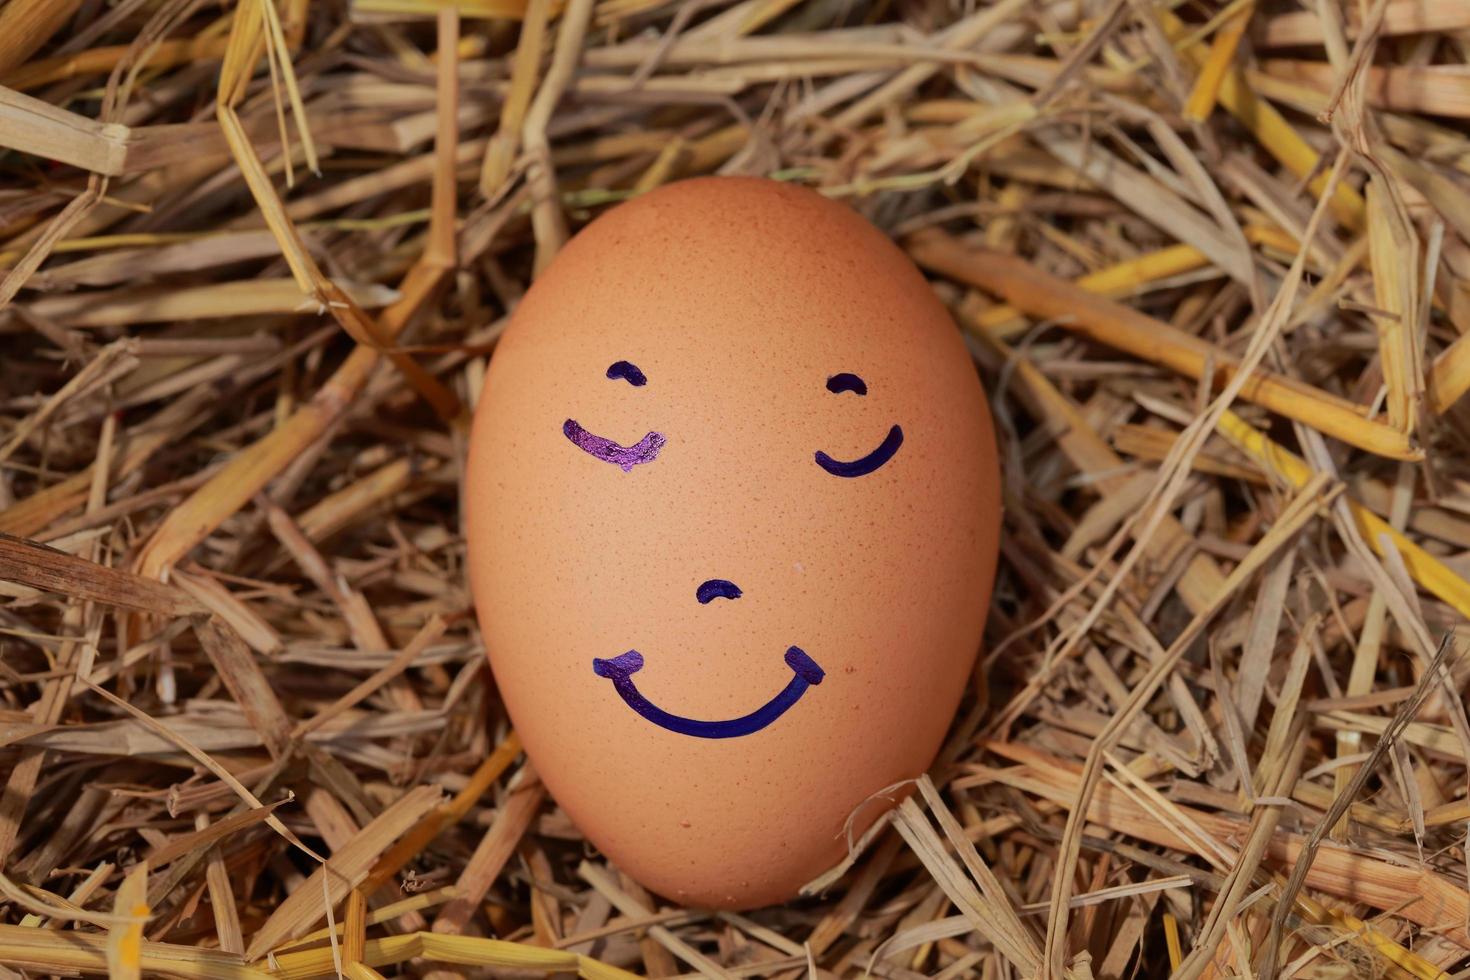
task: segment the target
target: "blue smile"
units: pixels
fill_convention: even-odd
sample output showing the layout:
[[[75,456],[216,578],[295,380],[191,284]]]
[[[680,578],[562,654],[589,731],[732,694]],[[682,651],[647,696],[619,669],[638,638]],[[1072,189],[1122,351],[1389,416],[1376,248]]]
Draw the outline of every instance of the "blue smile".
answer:
[[[903,443],[903,433],[901,427],[895,424],[891,428],[882,443],[870,453],[859,459],[851,461],[836,460],[821,450],[815,453],[815,462],[827,472],[838,477],[854,478],[872,473],[893,457]]]
[[[674,715],[655,706],[639,692],[631,676],[644,666],[643,656],[634,650],[610,659],[593,658],[593,669],[598,676],[609,678],[620,696],[631,708],[647,720],[675,733],[704,738],[731,738],[753,733],[772,723],[800,699],[809,686],[820,684],[825,672],[801,649],[792,645],[785,655],[785,661],[795,675],[783,690],[759,709],[741,717],[720,721],[701,721]]]

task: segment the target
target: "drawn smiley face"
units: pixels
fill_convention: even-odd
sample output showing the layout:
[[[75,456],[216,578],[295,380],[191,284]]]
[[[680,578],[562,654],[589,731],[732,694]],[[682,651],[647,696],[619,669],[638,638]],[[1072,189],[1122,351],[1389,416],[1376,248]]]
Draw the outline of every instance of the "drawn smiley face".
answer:
[[[786,686],[762,706],[739,717],[718,721],[696,720],[661,709],[639,691],[631,676],[646,665],[642,654],[634,649],[612,658],[594,658],[591,664],[596,675],[610,680],[616,692],[631,709],[651,723],[675,733],[694,737],[720,739],[750,735],[773,723],[798,702],[810,687],[822,684],[826,672],[801,648],[792,644],[783,658],[794,675]],[[562,425],[563,434],[571,444],[596,459],[618,466],[626,474],[635,466],[654,462],[669,440],[664,433],[651,431],[629,447],[590,432],[570,417]],[[815,464],[830,475],[849,479],[870,475],[891,460],[903,443],[903,429],[895,422],[877,448],[852,461],[838,461],[821,449],[814,452]],[[696,601],[706,605],[715,598],[738,599],[743,591],[727,579],[709,579],[696,588]],[[852,393],[861,398],[869,394],[866,382],[856,374],[842,371],[827,378],[826,389],[833,394]],[[646,374],[628,360],[617,360],[607,368],[606,377],[640,388],[649,384]]]
[[[487,369],[472,431],[464,491],[468,571],[497,694],[548,791],[601,853],[652,891],[691,906],[737,908],[784,900],[842,856],[847,822],[858,835],[883,809],[865,802],[878,790],[922,773],[943,740],[978,653],[996,552],[999,502],[993,434],[976,370],[949,315],[900,250],[843,204],[769,181],[722,179],[674,184],[609,211],[571,240],[520,301]]]

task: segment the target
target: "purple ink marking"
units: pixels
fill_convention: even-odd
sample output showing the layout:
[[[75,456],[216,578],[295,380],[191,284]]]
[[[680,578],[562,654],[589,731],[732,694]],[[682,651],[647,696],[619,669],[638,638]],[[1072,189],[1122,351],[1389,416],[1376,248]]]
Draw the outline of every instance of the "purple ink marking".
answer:
[[[589,433],[573,420],[568,418],[563,427],[563,432],[574,445],[598,459],[620,466],[624,472],[628,472],[636,465],[653,461],[666,443],[665,436],[656,432],[650,432],[632,447],[624,447],[608,439]]]
[[[743,594],[741,589],[729,580],[712,579],[704,582],[697,587],[696,594],[697,601],[701,604],[707,604],[716,598],[737,599]]]
[[[815,460],[820,467],[833,475],[851,478],[869,474],[883,465],[896,453],[903,441],[901,426],[894,424],[883,441],[875,450],[860,459],[848,462],[835,460],[820,450],[815,453]]]
[[[851,391],[860,396],[865,396],[867,392],[867,386],[861,378],[851,373],[843,372],[830,377],[827,382],[827,389],[834,394]]]
[[[795,675],[783,690],[759,709],[738,718],[721,721],[701,721],[671,714],[654,705],[639,692],[631,676],[644,667],[644,658],[635,650],[614,658],[606,659],[593,658],[593,670],[599,676],[610,679],[621,698],[637,713],[654,724],[680,734],[706,738],[729,738],[750,734],[771,724],[800,699],[809,686],[821,684],[825,672],[801,649],[792,645],[783,658]]]
[[[626,360],[620,360],[613,363],[606,371],[606,376],[610,379],[622,379],[636,387],[644,386],[647,382],[646,376],[637,366]]]

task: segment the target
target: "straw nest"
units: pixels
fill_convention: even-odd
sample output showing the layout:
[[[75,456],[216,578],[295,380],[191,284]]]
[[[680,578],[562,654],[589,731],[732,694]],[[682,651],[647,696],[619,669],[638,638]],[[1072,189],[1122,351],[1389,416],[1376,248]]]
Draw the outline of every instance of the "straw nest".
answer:
[[[5,146],[0,252],[0,975],[375,976],[382,974],[781,977],[1449,976],[1470,958],[1465,622],[1470,606],[1470,480],[1463,396],[1470,384],[1470,7],[1459,0],[1205,2],[668,0],[9,0],[0,10],[0,140]],[[951,307],[989,384],[1005,456],[1006,527],[986,654],[945,750],[916,793],[807,899],[742,916],[669,908],[591,852],[528,770],[496,699],[467,599],[456,507],[467,419],[506,313],[572,230],[609,203],[692,173],[769,173],[850,201],[905,245]]]

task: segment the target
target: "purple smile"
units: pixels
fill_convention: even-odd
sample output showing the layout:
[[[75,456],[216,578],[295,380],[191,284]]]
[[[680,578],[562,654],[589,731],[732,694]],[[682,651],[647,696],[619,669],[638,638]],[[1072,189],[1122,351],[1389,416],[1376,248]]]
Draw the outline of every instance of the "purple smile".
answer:
[[[610,440],[586,431],[575,420],[567,419],[563,427],[563,432],[574,445],[598,459],[620,466],[624,472],[628,472],[636,465],[653,461],[666,442],[665,436],[656,432],[650,432],[633,446],[624,447]]]
[[[783,659],[794,675],[783,690],[765,704],[746,715],[733,719],[713,721],[693,719],[673,714],[653,704],[638,689],[631,676],[643,668],[645,659],[635,649],[609,659],[593,658],[594,674],[611,680],[616,691],[629,707],[650,722],[676,733],[696,737],[716,739],[739,737],[759,731],[775,721],[797,702],[810,687],[821,683],[825,676],[823,669],[799,647],[791,646]]]

